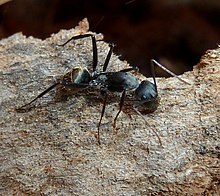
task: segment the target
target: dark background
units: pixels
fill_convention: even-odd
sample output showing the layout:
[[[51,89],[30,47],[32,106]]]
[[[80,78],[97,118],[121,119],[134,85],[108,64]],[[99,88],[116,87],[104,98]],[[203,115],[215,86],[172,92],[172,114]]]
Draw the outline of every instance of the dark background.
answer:
[[[115,53],[119,55],[122,60],[127,60],[131,65],[140,67],[142,73],[149,76],[149,62],[152,57],[171,69],[176,73],[179,74],[187,70],[191,70],[193,65],[199,62],[200,57],[204,54],[207,49],[216,48],[220,40],[220,0],[120,0],[30,0],[13,0],[0,6],[0,38],[7,37],[17,32],[22,31],[25,35],[43,38],[49,37],[51,33],[55,33],[62,29],[67,29],[75,27],[79,21],[86,17],[88,18],[90,25],[90,30],[104,34],[106,41],[116,43]],[[166,75],[161,72],[156,75]]]

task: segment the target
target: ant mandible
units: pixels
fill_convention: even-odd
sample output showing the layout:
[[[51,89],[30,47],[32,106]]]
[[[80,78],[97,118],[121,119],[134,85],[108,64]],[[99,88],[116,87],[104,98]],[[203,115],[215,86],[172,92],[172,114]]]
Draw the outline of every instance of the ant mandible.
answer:
[[[110,48],[104,63],[103,68],[101,72],[97,72],[98,59],[96,39],[93,34],[84,34],[80,35],[74,36],[59,46],[64,46],[71,41],[84,38],[91,37],[92,41],[93,60],[92,65],[92,73],[89,72],[87,68],[83,67],[75,67],[64,75],[61,80],[59,80],[52,85],[27,104],[26,104],[17,109],[20,110],[25,110],[25,108],[43,96],[58,85],[62,85],[66,88],[75,89],[79,88],[80,89],[89,87],[94,86],[99,86],[104,97],[104,101],[100,119],[98,124],[98,128],[97,139],[100,145],[100,128],[103,116],[104,116],[108,96],[108,92],[120,92],[122,93],[119,105],[119,110],[114,119],[113,126],[115,129],[117,119],[122,109],[126,95],[126,91],[134,91],[135,96],[139,103],[133,106],[136,113],[140,115],[145,121],[147,124],[147,121],[141,113],[137,108],[140,105],[147,103],[152,103],[154,104],[158,97],[157,85],[156,83],[154,67],[156,65],[163,69],[170,74],[183,82],[189,84],[180,78],[172,72],[156,61],[152,59],[151,62],[151,72],[153,79],[153,83],[147,80],[140,81],[136,76],[130,73],[132,71],[138,71],[138,69],[133,67],[114,72],[106,72],[112,54],[114,46],[113,44],[109,44]],[[162,145],[159,135],[154,131],[161,145]]]

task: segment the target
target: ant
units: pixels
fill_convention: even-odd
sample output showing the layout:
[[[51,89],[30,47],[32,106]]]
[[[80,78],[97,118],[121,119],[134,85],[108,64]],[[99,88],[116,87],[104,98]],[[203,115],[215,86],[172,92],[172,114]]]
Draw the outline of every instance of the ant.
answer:
[[[124,103],[127,91],[134,91],[134,95],[138,103],[133,105],[134,111],[142,117],[148,125],[147,121],[142,114],[137,108],[141,105],[148,103],[155,105],[158,98],[158,94],[154,67],[156,65],[163,69],[170,74],[185,83],[190,84],[180,78],[155,60],[153,58],[151,61],[151,72],[153,79],[153,83],[147,80],[140,81],[137,77],[129,72],[134,71],[138,72],[138,68],[134,67],[124,69],[119,71],[113,72],[106,72],[112,54],[113,52],[114,44],[109,44],[110,48],[104,63],[102,71],[97,72],[98,59],[97,46],[96,42],[101,40],[97,40],[93,34],[84,34],[80,35],[74,36],[59,46],[64,46],[71,41],[84,38],[91,37],[92,41],[93,60],[92,65],[92,73],[89,72],[87,68],[75,67],[70,71],[65,74],[61,80],[59,80],[52,85],[27,104],[21,106],[18,110],[22,110],[40,98],[58,85],[61,85],[66,88],[75,89],[80,89],[89,87],[96,86],[100,87],[101,94],[104,95],[104,101],[100,119],[98,125],[97,140],[100,145],[100,128],[103,116],[104,116],[108,96],[108,92],[117,92],[122,93],[120,100],[119,106],[119,110],[114,119],[113,124],[113,128],[115,128],[117,119],[122,110]],[[162,144],[159,135],[154,131],[159,141],[162,147]]]

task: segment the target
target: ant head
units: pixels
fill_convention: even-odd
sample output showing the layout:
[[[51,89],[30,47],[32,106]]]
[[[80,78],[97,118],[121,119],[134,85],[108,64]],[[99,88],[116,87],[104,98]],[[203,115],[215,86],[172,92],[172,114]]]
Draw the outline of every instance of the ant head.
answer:
[[[147,80],[143,80],[135,91],[135,96],[137,100],[135,104],[135,108],[140,112],[143,114],[151,113],[155,111],[157,108],[159,104],[159,102],[157,90],[156,85]]]
[[[152,100],[156,98],[158,94],[157,91],[155,84],[154,84],[147,80],[142,81],[139,85],[137,89],[136,87],[135,93],[136,97],[141,101],[147,102]]]

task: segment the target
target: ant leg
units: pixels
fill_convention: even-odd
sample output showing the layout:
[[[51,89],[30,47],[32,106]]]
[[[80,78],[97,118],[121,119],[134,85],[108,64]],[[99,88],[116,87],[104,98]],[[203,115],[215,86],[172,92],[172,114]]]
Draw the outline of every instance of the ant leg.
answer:
[[[96,40],[94,35],[91,35],[92,41],[93,55],[93,73],[96,72],[97,67],[98,63],[98,59],[97,48]]]
[[[150,126],[146,119],[141,113],[142,112],[139,112],[137,108],[133,107],[134,111],[139,115],[142,117],[146,124],[146,125],[150,127]],[[154,129],[151,129],[158,139],[159,142],[161,147],[163,147],[162,144],[162,142],[159,135],[158,134]]]
[[[72,37],[64,43],[62,44],[57,45],[60,46],[64,46],[71,41],[74,40],[80,39],[88,37],[94,37],[94,35],[90,34],[79,34],[81,35],[77,35]]]
[[[92,41],[93,57],[93,72],[95,72],[97,67],[98,61],[97,47],[96,40],[95,36],[92,34],[84,34],[80,35],[74,36],[68,40],[64,43],[57,46],[64,46],[68,43],[73,40],[81,39],[84,38],[91,37]]]
[[[122,110],[123,105],[124,103],[126,92],[126,90],[124,90],[122,94],[119,106],[119,110],[115,118],[114,119],[113,126],[114,130],[116,126],[116,121],[119,115]]]
[[[138,72],[139,70],[139,68],[137,67],[130,67],[132,68],[127,68],[120,71],[121,72],[127,72],[134,71]]]
[[[20,107],[18,110],[21,110],[35,101],[39,98],[40,98],[51,90],[59,84],[60,84],[60,82],[56,82],[58,83],[55,83],[44,91],[38,95],[38,96],[28,103]]]
[[[109,44],[109,46],[110,48],[106,58],[105,62],[103,66],[103,72],[106,72],[106,70],[108,66],[111,56],[113,52],[113,50],[115,46],[115,44]]]
[[[171,71],[165,67],[161,64],[156,61],[157,60],[151,59],[151,68],[152,66],[151,70],[153,68],[154,71],[154,65],[156,65],[168,73],[174,77],[175,77],[184,83],[189,84],[189,85],[191,84],[182,79]],[[155,76],[155,71],[154,74]]]
[[[98,139],[99,146],[101,144],[100,139],[100,127],[102,119],[104,115],[107,101],[108,94],[105,92],[104,103],[103,101],[103,106],[101,114],[100,120],[98,124],[97,141]]]

